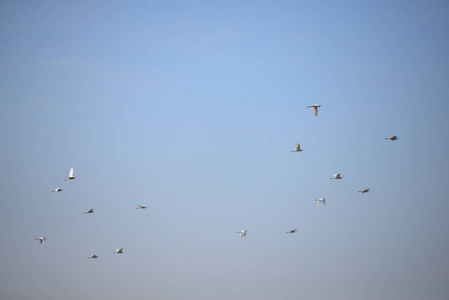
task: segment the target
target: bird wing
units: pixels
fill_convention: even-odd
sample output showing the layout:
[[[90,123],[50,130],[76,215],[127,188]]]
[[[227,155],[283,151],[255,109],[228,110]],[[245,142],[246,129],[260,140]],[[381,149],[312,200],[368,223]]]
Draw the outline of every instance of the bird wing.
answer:
[[[73,177],[73,174],[74,170],[72,167],[69,172],[69,177]]]
[[[316,106],[312,106],[312,110],[314,115],[317,116],[318,112],[318,110]]]
[[[299,151],[300,147],[300,145],[301,144],[297,143],[295,149],[295,151]]]

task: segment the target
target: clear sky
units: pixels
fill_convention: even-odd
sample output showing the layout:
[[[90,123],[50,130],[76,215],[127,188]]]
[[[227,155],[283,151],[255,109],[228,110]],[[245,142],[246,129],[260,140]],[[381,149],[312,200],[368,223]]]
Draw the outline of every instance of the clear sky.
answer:
[[[449,299],[449,202],[447,198],[449,159],[449,3],[445,1],[230,1],[96,1],[0,1],[0,237],[0,298],[11,300],[108,299],[213,300],[324,299],[359,300],[445,300]],[[316,118],[307,105],[322,104]],[[77,179],[63,182],[71,166]],[[319,207],[314,199],[325,197],[328,205]],[[305,151],[291,154],[297,141]],[[333,173],[342,173],[343,180],[329,180]],[[245,239],[236,234],[242,229],[249,231]],[[117,247],[125,247],[122,255],[112,254]],[[400,138],[394,142],[384,139],[394,134]],[[48,238],[42,245],[34,239],[40,236]],[[87,258],[94,252],[100,257],[94,261]],[[148,205],[147,210],[136,210],[136,205]],[[57,187],[64,188],[60,194],[50,192]],[[369,194],[356,192],[371,187]],[[296,234],[284,233],[298,227]],[[92,207],[94,214],[82,213]]]

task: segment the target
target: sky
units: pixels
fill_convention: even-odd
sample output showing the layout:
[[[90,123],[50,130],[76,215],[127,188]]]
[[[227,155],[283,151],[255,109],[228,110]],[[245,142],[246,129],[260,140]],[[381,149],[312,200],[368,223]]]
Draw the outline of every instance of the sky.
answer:
[[[73,299],[248,300],[252,299],[449,300],[449,203],[446,196],[449,140],[449,2],[437,1],[168,1],[1,1],[0,6],[0,237],[0,299]],[[72,166],[76,180],[63,181]],[[320,104],[318,117],[306,106]],[[325,197],[327,204],[318,206],[315,199]],[[329,180],[334,173],[341,173],[342,180]],[[298,142],[304,152],[291,153]],[[240,238],[237,231],[248,230],[246,238]],[[384,139],[393,135],[400,137],[395,142]],[[146,210],[136,210],[137,205],[148,205]],[[41,245],[34,238],[47,237]],[[112,254],[122,246],[124,254]],[[82,214],[93,207],[94,214]],[[99,259],[87,259],[94,252]],[[357,192],[370,187],[370,193]],[[50,192],[60,186],[61,193]],[[295,234],[285,233],[297,227]]]

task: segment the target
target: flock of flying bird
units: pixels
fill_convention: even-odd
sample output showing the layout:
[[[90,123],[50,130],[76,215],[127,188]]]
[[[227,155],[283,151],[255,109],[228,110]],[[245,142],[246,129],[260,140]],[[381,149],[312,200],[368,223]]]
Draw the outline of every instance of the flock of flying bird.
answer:
[[[318,114],[318,108],[322,106],[321,105],[315,104],[307,107],[311,108],[314,115],[317,116]],[[315,200],[319,206],[320,205],[323,204],[325,207],[326,203],[326,202],[325,198],[319,198]],[[297,143],[294,150],[290,151],[293,152],[302,152],[303,150],[300,145],[301,144]],[[338,180],[343,178],[340,173],[336,173],[329,179],[334,179]],[[398,136],[393,136],[385,138],[385,140],[389,140],[394,141],[398,140]],[[242,238],[247,236],[246,235],[247,231],[246,230],[242,230],[238,232]],[[370,187],[359,191],[357,192],[364,194],[370,191]],[[293,229],[285,233],[294,233],[298,230],[297,229]]]
[[[307,107],[311,108],[314,115],[317,116],[318,114],[318,108],[322,106],[315,104]],[[74,170],[72,167],[69,172],[69,176],[65,178],[65,181],[75,179],[74,174]],[[325,198],[319,198],[315,200],[318,205],[326,205],[326,201]],[[334,180],[339,180],[343,178],[340,173],[336,173],[329,179]],[[242,230],[237,232],[241,238],[246,237],[247,230]],[[297,143],[294,150],[290,152],[302,152],[302,150],[299,143]],[[395,141],[399,139],[396,135],[390,137],[386,137],[385,140]],[[114,254],[122,254],[124,248],[116,248]],[[39,237],[35,239],[41,244],[47,239],[44,237]],[[364,194],[370,191],[370,187],[357,192]],[[90,207],[90,209],[83,213],[88,214],[94,213],[94,209]],[[88,259],[94,259],[98,258],[97,254],[92,254]],[[59,187],[52,191],[57,193],[63,191]],[[289,233],[287,234],[295,233],[298,229],[293,229],[285,233]],[[135,209],[145,209],[148,207],[139,205]]]
[[[77,177],[74,177],[74,168],[71,168],[69,172],[69,176],[67,177],[65,177],[65,181],[69,180],[73,180]],[[48,238],[43,237],[34,238],[40,243],[41,244]],[[122,254],[124,248],[116,248],[114,254]],[[92,208],[90,208],[90,209],[84,212],[84,214],[89,214],[94,213],[94,209]],[[62,191],[64,190],[59,187],[51,191],[54,192],[58,193]],[[135,208],[138,209],[145,209],[148,207],[146,206],[139,205]],[[99,257],[95,254],[93,254],[88,258],[91,259],[95,259]]]

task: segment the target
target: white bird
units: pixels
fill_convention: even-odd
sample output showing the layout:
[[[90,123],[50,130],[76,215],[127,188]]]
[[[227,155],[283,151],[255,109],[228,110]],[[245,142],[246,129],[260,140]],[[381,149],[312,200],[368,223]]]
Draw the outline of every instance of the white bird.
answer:
[[[147,207],[148,206],[144,206],[138,205],[136,209],[146,209]]]
[[[318,108],[322,105],[313,104],[315,105],[308,106],[308,108],[312,108],[312,111],[315,116],[317,116],[318,112]]]
[[[58,187],[58,189],[57,187],[54,191],[53,189],[52,192],[56,192],[57,193],[62,191],[64,189],[62,189]]]
[[[116,248],[116,252],[115,250],[114,254],[122,254],[123,252],[123,248]]]
[[[94,212],[93,208],[92,208],[87,211],[83,213],[86,214],[86,213],[89,214]]]
[[[293,152],[301,152],[304,150],[300,149],[300,145],[301,144],[297,143],[294,150],[290,151]]]
[[[331,179],[342,179],[343,177],[342,178],[340,173],[337,173],[336,175],[335,173]]]
[[[324,205],[326,205],[326,201],[325,198],[318,198],[320,199],[316,199],[318,205],[321,205],[321,203]]]
[[[93,254],[88,258],[91,259],[95,259],[99,257],[95,254]]]
[[[396,136],[392,136],[390,137],[386,137],[385,140],[389,140],[394,141],[398,139],[400,139]]]
[[[246,237],[247,230],[246,232],[246,230],[242,230],[236,233],[239,233],[241,238]]]
[[[298,230],[297,229],[293,229],[287,232],[285,233],[294,233]]]
[[[362,194],[369,192],[370,190],[370,188],[367,188],[365,189],[357,192],[362,193],[364,193]]]
[[[46,238],[44,237],[38,237],[40,238],[35,238],[35,240],[38,240],[40,244],[42,244],[44,240],[45,242]]]
[[[73,176],[74,170],[72,167],[69,172],[69,176],[67,177],[65,177],[65,181],[68,180],[72,180],[76,178],[76,177]]]

